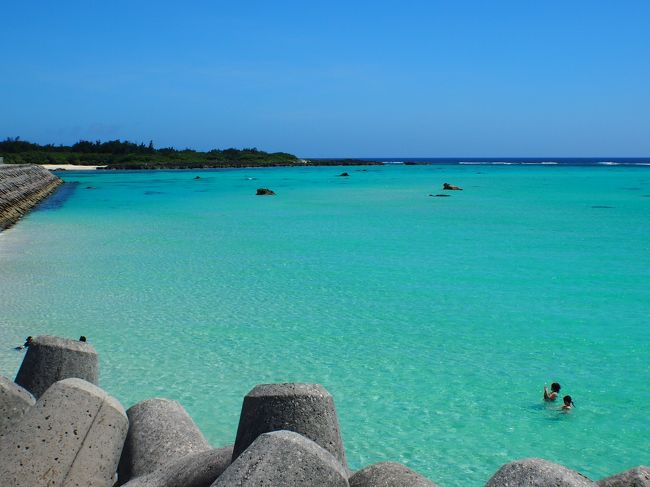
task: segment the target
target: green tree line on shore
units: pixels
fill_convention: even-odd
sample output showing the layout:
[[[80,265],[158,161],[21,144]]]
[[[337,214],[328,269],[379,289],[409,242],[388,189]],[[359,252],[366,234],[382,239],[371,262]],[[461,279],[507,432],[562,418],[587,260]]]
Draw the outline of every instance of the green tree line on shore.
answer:
[[[306,163],[294,155],[282,152],[270,153],[253,148],[236,149],[232,148],[223,150],[215,149],[205,152],[196,151],[191,149],[178,150],[172,147],[156,149],[152,141],[148,144],[117,140],[103,142],[82,140],[70,146],[49,144],[41,145],[14,137],[0,142],[0,154],[6,164],[44,164],[105,165],[112,169],[198,168],[219,167],[234,167],[302,165]]]

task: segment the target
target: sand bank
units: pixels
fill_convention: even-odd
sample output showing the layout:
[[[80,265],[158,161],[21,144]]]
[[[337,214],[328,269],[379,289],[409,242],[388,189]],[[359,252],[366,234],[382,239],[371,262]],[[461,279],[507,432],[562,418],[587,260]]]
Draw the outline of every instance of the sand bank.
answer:
[[[95,170],[99,168],[106,168],[106,164],[101,166],[85,165],[61,164],[43,164],[42,167],[49,170],[65,170],[76,171],[83,170],[81,171],[90,170]]]

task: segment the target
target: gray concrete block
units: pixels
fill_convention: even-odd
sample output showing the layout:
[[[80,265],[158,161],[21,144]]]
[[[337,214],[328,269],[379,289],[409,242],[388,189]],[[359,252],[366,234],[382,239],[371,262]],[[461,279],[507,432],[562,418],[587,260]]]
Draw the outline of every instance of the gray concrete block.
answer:
[[[16,377],[15,382],[31,392],[37,399],[55,382],[68,378],[79,378],[96,385],[98,381],[98,357],[93,347],[85,342],[49,336],[38,336],[29,347]]]
[[[277,431],[261,434],[225,471],[211,487],[348,487],[347,472],[335,457],[314,442],[292,431]]]
[[[244,397],[234,449],[233,460],[249,447],[260,434],[273,431],[284,430],[294,431],[312,440],[336,457],[343,466],[347,466],[335,405],[332,397],[323,386],[316,384],[286,383],[284,384],[263,384],[255,387]]]
[[[222,448],[209,450],[188,455],[165,465],[151,474],[139,477],[126,483],[123,487],[209,487],[226,469],[231,464],[232,446]]]
[[[650,469],[646,466],[639,466],[603,479],[597,482],[598,487],[650,487]]]
[[[393,462],[380,462],[366,467],[358,471],[349,478],[350,487],[436,487],[436,484],[414,471],[399,463]]]
[[[29,392],[9,379],[0,375],[0,437],[4,436],[4,433],[9,429],[11,425],[18,421],[22,416],[24,412],[35,404],[35,399]]]
[[[159,398],[155,398],[140,402],[127,410],[130,425],[118,471],[120,484],[135,478],[152,473],[171,461],[190,454],[212,449],[201,432],[186,411],[178,402]]]
[[[55,383],[0,441],[0,477],[4,484],[19,487],[48,486],[77,487],[111,487],[128,427],[126,414],[120,404],[97,387],[80,379],[72,378]]]
[[[487,483],[485,487],[594,487],[595,485],[591,480],[579,473],[560,465],[542,459],[534,458],[530,458],[511,462],[501,467]]]
[[[99,479],[112,479],[116,473],[123,446],[128,430],[128,421],[125,412],[119,401],[107,395],[95,417],[94,423],[86,435],[83,444],[67,476],[64,487],[84,487],[91,484],[86,480],[97,478],[97,485],[101,485]],[[113,458],[110,462],[97,462],[98,452],[110,452]]]

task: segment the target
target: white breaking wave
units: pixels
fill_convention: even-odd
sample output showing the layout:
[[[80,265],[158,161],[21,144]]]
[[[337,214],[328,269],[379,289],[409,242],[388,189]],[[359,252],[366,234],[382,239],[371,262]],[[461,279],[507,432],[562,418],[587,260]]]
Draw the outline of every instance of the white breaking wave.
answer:
[[[460,161],[459,164],[464,165],[511,165],[520,164],[515,162],[497,161]]]
[[[558,163],[559,162],[549,161],[546,161],[542,162],[524,162],[520,164],[527,165],[557,165]]]

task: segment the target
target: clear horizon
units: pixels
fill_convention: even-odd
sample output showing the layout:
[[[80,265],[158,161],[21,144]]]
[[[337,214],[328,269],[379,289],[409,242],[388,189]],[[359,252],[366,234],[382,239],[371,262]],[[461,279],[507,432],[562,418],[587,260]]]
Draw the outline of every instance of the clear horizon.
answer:
[[[197,149],[256,147],[269,152],[286,151],[304,158],[376,157],[380,154],[410,154],[401,158],[430,157],[542,157],[550,153],[569,158],[608,154],[617,157],[643,157],[650,154],[650,33],[647,28],[650,4],[642,1],[525,4],[511,0],[488,5],[477,0],[450,3],[415,1],[401,7],[391,2],[250,2],[245,5],[200,1],[182,7],[172,2],[83,2],[76,0],[59,5],[33,1],[4,5],[5,24],[0,32],[0,41],[6,46],[0,80],[3,103],[0,120],[0,135],[39,143],[70,144],[82,139],[154,141],[155,146]]]

